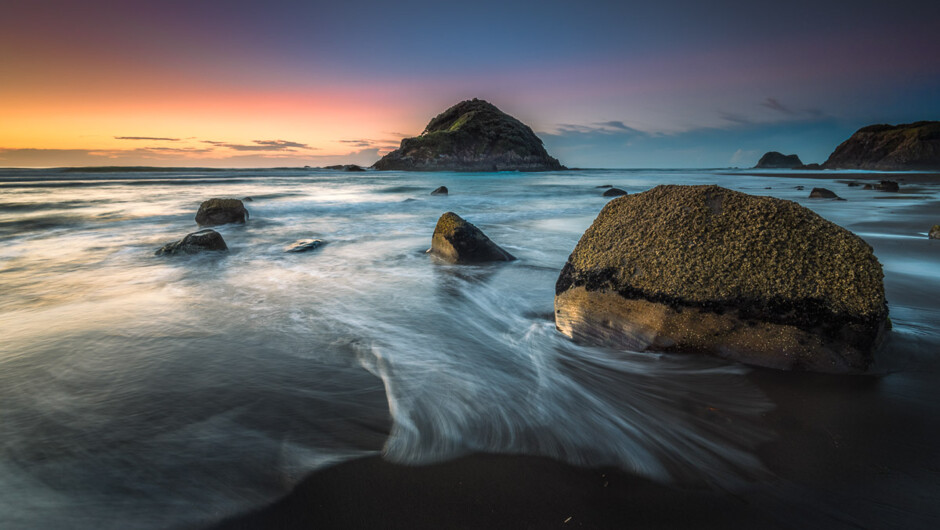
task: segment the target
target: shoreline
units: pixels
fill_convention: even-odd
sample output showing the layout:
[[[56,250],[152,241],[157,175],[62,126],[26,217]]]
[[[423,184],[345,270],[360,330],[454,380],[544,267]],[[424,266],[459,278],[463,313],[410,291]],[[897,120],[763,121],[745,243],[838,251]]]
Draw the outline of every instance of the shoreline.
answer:
[[[717,172],[716,174],[727,176],[738,176],[742,175],[760,177],[768,176],[790,178],[804,178],[818,180],[828,180],[844,182],[859,181],[872,181],[891,180],[903,183],[940,183],[940,172],[863,172],[853,173],[847,172],[852,170],[833,170],[837,171],[846,171],[837,173],[826,173],[821,171],[807,170],[782,170],[778,172],[763,172],[751,170],[741,170],[732,172]]]
[[[612,468],[580,468],[542,457],[476,454],[445,462],[422,466],[408,466],[391,463],[375,456],[349,461],[311,474],[283,498],[263,508],[227,519],[212,527],[217,530],[332,528],[623,528],[628,521],[631,528],[725,528],[743,524],[753,528],[779,528],[772,519],[737,497],[716,490],[679,488],[662,484]]]

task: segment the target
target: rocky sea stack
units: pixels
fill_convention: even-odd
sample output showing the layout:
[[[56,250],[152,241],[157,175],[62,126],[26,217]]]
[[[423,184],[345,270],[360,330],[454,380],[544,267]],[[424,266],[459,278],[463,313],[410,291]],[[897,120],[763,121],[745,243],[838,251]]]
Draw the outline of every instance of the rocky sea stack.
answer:
[[[386,155],[372,167],[379,170],[436,171],[547,171],[564,169],[558,160],[548,155],[541,141],[529,127],[486,101],[474,99],[459,103],[432,119],[420,136],[402,139],[400,148]]]
[[[740,193],[715,186],[658,186],[649,191],[611,200],[582,237],[561,272],[556,284],[555,315],[557,329],[577,340],[627,349],[705,353],[765,367],[837,373],[865,371],[886,328],[888,315],[880,263],[864,240],[794,202]]]
[[[202,202],[195,217],[197,224],[201,226],[213,226],[231,223],[245,223],[249,216],[249,214],[242,201],[237,199],[226,199],[214,198]]]
[[[516,258],[493,242],[478,228],[452,212],[446,212],[439,219],[432,236],[432,244],[429,252],[446,261],[457,264],[466,264],[499,261],[512,261]]]
[[[940,169],[940,121],[922,121],[916,123],[897,125],[873,125],[860,129],[847,140],[838,146],[822,166],[827,169],[902,170],[931,170]]]
[[[779,152],[772,151],[764,154],[758,162],[755,168],[764,169],[790,169],[799,168],[804,165],[797,154],[785,155]]]

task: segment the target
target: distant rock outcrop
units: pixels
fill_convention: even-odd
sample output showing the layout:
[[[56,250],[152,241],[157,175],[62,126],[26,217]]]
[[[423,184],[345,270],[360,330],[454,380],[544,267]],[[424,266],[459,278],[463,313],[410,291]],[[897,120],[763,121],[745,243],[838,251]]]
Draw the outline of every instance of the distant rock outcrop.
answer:
[[[764,169],[792,169],[801,167],[803,164],[797,154],[785,155],[779,152],[772,151],[764,154],[758,162],[755,168]]]
[[[227,250],[227,246],[219,233],[211,229],[204,229],[187,235],[181,240],[163,246],[154,253],[158,255],[193,254],[203,251],[223,251]]]
[[[812,189],[809,198],[818,198],[837,199],[839,198],[837,194],[830,190],[825,188],[819,188],[817,187]]]
[[[360,172],[367,171],[359,165],[351,164],[346,164],[344,165],[337,165],[325,166],[323,169],[337,170],[351,172]]]
[[[884,124],[868,126],[858,130],[847,140],[838,146],[822,166],[827,169],[902,170],[925,170],[940,169],[940,121],[922,121],[914,123],[893,126]]]
[[[249,214],[242,201],[237,199],[226,199],[214,198],[202,202],[195,217],[196,222],[201,226],[213,226],[231,223],[245,223],[249,216]]]
[[[432,237],[432,245],[429,252],[451,263],[462,264],[496,261],[512,261],[516,258],[494,243],[478,228],[452,212],[446,212],[439,219]]]
[[[541,141],[529,127],[484,100],[474,99],[456,104],[431,120],[420,136],[402,139],[400,148],[386,155],[373,165],[373,169],[384,170],[431,171],[544,171],[565,169],[557,160],[548,155]]]
[[[899,182],[887,180],[883,180],[876,184],[865,184],[863,189],[868,190],[887,191],[891,192],[895,192],[899,191],[900,187],[898,183]]]
[[[830,372],[851,372],[867,370],[888,323],[882,268],[866,241],[794,202],[742,193],[714,186],[659,186],[648,191],[611,200],[580,239],[556,282],[555,317],[557,329],[576,340],[626,349],[706,353],[765,367]]]

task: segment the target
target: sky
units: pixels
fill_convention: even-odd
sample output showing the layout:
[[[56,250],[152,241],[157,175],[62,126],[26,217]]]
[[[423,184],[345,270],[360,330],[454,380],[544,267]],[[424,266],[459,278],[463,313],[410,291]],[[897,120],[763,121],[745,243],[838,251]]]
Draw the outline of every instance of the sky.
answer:
[[[798,154],[805,163],[820,162],[856,129],[871,124],[940,119],[940,1],[792,0],[788,2],[661,0],[651,2],[571,0],[446,2],[442,1],[193,1],[5,0],[0,15],[0,167],[135,165],[233,167],[317,166],[341,163],[371,164],[406,137],[419,134],[432,117],[461,100],[479,96],[531,126],[553,156],[570,167],[751,167],[766,150]]]

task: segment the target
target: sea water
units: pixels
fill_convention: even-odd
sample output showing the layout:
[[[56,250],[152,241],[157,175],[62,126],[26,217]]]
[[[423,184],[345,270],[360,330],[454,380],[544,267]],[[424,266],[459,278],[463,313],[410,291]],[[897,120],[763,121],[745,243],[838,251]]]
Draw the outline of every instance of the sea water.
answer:
[[[200,527],[276,499],[312,470],[373,453],[403,464],[426,464],[476,452],[541,455],[582,466],[612,465],[659,481],[728,487],[736,481],[774,481],[758,448],[786,442],[787,430],[767,419],[774,410],[845,417],[840,398],[826,398],[832,382],[796,375],[783,381],[777,373],[701,356],[616,351],[574,344],[555,330],[552,317],[555,280],[569,253],[608,199],[597,186],[610,184],[635,194],[659,184],[718,184],[735,190],[796,201],[869,241],[883,265],[893,329],[874,370],[877,382],[849,392],[890,418],[899,410],[935,427],[940,395],[936,379],[940,349],[940,241],[927,240],[926,231],[940,220],[940,184],[902,182],[901,193],[887,193],[846,186],[857,174],[839,172],[822,179],[796,174],[715,170],[607,170],[488,174],[256,170],[97,171],[0,169],[0,528],[145,528]],[[468,266],[445,265],[426,253],[437,218],[448,210],[463,216],[518,258],[516,262]],[[154,256],[155,249],[197,230],[193,217],[201,201],[214,197],[250,198],[248,223],[217,227],[230,251],[167,257]],[[895,486],[917,492],[936,484],[938,462],[915,424],[910,433],[892,431],[932,458],[896,479]],[[304,238],[321,238],[326,245],[309,253],[285,253],[286,245]],[[919,515],[919,502],[875,498],[892,510]],[[809,200],[809,188],[826,185],[847,201]],[[865,436],[880,429],[877,418],[854,430]],[[447,196],[429,195],[441,184],[450,188]]]

